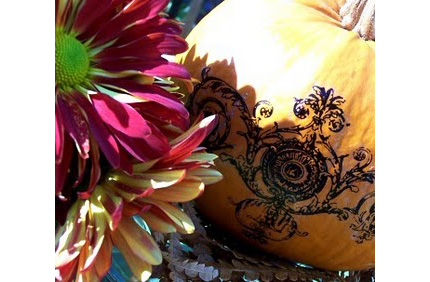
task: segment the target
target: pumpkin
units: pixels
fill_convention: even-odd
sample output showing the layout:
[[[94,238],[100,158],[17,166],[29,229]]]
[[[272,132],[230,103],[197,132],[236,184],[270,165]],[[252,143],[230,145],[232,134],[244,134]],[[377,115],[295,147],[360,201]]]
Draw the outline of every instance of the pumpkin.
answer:
[[[374,107],[375,71],[375,41],[362,39],[359,28],[345,27],[340,16],[344,2],[340,0],[226,0],[201,21],[186,39],[190,47],[189,51],[176,58],[200,81],[186,99],[193,119],[203,112],[207,114],[218,113],[219,124],[205,142],[205,146],[220,157],[216,161],[217,169],[223,173],[224,180],[208,188],[197,202],[198,211],[222,231],[234,236],[243,243],[290,260],[329,270],[362,270],[374,267],[375,227],[375,112]],[[344,17],[351,25],[360,21]]]

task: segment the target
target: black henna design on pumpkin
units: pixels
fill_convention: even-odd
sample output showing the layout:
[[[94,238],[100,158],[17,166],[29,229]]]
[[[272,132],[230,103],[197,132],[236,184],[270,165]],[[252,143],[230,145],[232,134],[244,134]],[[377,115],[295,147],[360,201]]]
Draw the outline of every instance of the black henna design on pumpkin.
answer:
[[[346,101],[340,96],[335,96],[334,90],[318,86],[313,86],[313,92],[303,99],[295,98],[292,111],[296,117],[308,123],[282,128],[275,122],[272,128],[265,130],[259,126],[260,121],[271,116],[275,107],[267,100],[258,101],[250,113],[242,96],[232,87],[219,78],[209,76],[209,67],[202,70],[202,82],[197,85],[187,101],[187,106],[192,116],[196,116],[199,110],[203,110],[207,115],[217,113],[220,118],[218,126],[205,141],[204,145],[211,151],[235,148],[232,144],[226,143],[230,134],[237,134],[246,140],[246,155],[233,156],[223,151],[220,155],[221,161],[228,162],[235,167],[247,187],[257,198],[245,199],[236,203],[230,199],[230,203],[236,206],[235,212],[237,220],[243,227],[243,233],[249,238],[263,244],[269,241],[284,241],[294,236],[307,236],[308,232],[300,230],[294,216],[299,215],[332,214],[342,221],[350,218],[353,222],[350,226],[356,242],[360,244],[375,237],[375,216],[374,191],[367,194],[361,199],[356,207],[337,207],[335,199],[345,191],[359,192],[357,184],[361,182],[374,183],[375,177],[375,169],[370,167],[373,157],[368,149],[361,147],[346,155],[338,155],[330,143],[330,136],[339,132],[350,125],[346,122],[342,106]],[[229,114],[231,110],[238,111],[246,129],[243,131],[231,132],[231,119]],[[344,172],[343,161],[348,158],[358,162],[352,169]],[[320,200],[317,196],[327,184],[331,186],[324,199]],[[200,90],[210,91],[211,97],[200,97]],[[329,165],[335,169],[329,171]],[[261,158],[256,160],[258,153]]]

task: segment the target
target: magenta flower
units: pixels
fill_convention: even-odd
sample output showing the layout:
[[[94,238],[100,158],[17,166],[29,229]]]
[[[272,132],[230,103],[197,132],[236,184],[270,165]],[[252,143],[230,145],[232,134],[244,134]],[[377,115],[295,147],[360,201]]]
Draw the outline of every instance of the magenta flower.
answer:
[[[188,129],[189,125],[188,113],[179,99],[169,78],[190,79],[188,72],[181,66],[162,58],[163,54],[172,55],[184,52],[187,48],[186,42],[178,36],[181,29],[176,21],[163,18],[160,14],[167,4],[169,0],[56,0],[55,65],[55,127],[56,195],[60,197],[73,161],[77,163],[77,174],[71,186],[77,187],[84,178],[90,178],[83,192],[79,193],[80,198],[88,198],[98,182],[101,172],[99,165],[100,150],[111,166],[132,173],[133,160],[143,162],[161,157],[170,150],[168,138]],[[91,171],[89,177],[83,177],[87,171]]]

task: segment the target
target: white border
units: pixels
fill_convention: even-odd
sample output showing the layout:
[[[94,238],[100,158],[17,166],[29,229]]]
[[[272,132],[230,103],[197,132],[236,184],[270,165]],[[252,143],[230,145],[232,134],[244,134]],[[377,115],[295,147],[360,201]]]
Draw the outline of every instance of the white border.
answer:
[[[430,4],[426,1],[401,2],[397,1],[378,1],[376,7],[376,129],[376,278],[378,282],[391,281],[430,281],[427,271],[430,267],[430,191],[430,138],[429,133],[430,125],[430,90],[428,84],[430,80],[430,65],[429,12]]]
[[[1,137],[0,172],[1,182],[0,207],[2,236],[1,261],[1,281],[52,281],[54,277],[54,178],[54,91],[54,1],[2,1],[0,22],[1,76],[0,95],[1,99],[0,120]]]

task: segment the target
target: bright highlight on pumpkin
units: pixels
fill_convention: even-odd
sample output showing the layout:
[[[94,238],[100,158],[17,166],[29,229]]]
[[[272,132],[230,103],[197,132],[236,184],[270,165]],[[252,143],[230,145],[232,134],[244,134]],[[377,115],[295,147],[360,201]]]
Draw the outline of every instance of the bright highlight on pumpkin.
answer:
[[[83,82],[89,71],[90,61],[86,48],[81,42],[71,35],[66,33],[63,31],[56,31],[55,42],[55,81],[58,86],[63,89],[77,85]]]

